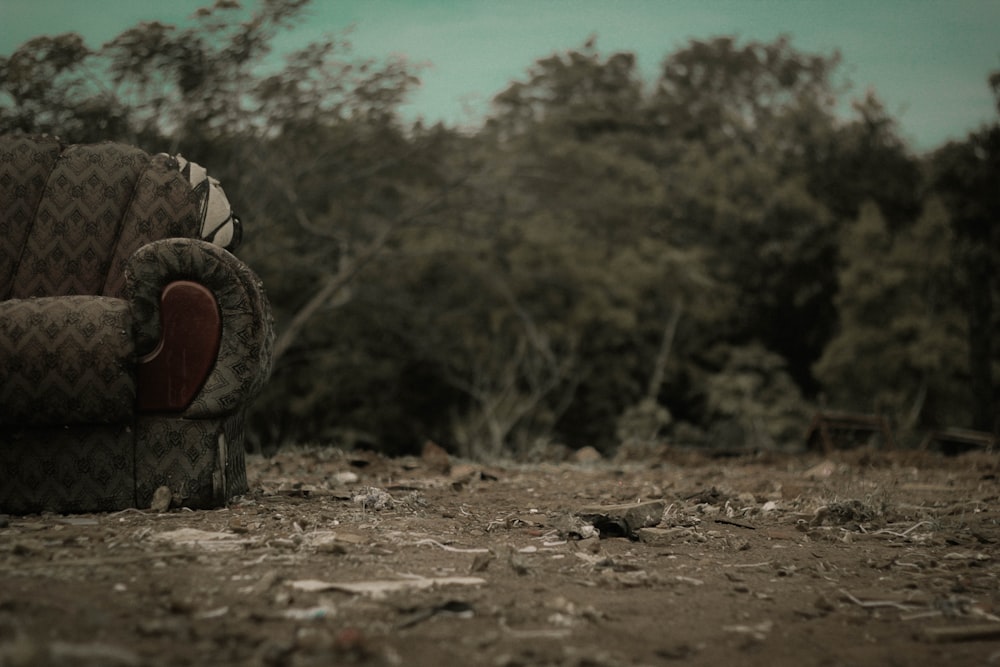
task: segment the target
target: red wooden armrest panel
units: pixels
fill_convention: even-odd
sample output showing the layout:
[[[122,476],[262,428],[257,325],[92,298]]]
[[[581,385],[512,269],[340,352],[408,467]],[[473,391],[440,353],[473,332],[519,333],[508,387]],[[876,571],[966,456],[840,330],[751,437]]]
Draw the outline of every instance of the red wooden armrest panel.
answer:
[[[176,281],[167,285],[162,292],[160,309],[161,325],[161,340],[153,351],[139,359],[137,370],[137,409],[142,412],[180,412],[187,408],[201,389],[213,367],[218,354],[221,338],[221,317],[217,303],[211,291],[202,285],[191,281]]]

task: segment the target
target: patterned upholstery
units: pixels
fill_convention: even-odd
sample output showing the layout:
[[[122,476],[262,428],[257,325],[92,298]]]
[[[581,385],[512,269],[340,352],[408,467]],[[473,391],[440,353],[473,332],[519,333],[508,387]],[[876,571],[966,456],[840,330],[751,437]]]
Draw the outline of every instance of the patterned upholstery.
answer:
[[[22,251],[50,173],[60,155],[61,147],[56,138],[42,137],[32,141],[0,141],[0,299],[10,298],[14,271],[21,257]]]
[[[184,415],[195,419],[231,412],[259,392],[270,368],[273,342],[270,307],[263,293],[260,281],[251,270],[225,250],[203,241],[184,239],[167,239],[148,244],[133,255],[126,272],[130,295],[135,314],[135,338],[141,354],[151,350],[159,339],[159,320],[154,316],[162,288],[171,281],[199,275],[199,282],[215,292],[223,321],[223,331],[219,359],[200,394]]]
[[[100,511],[148,505],[157,486],[169,485],[176,503],[194,507],[216,506],[246,489],[243,449],[243,412],[269,376],[274,333],[269,306],[258,277],[230,252],[199,237],[234,247],[242,232],[218,183],[189,161],[113,143],[65,146],[53,137],[4,136],[0,138],[0,513]],[[222,318],[222,339],[215,363],[194,402],[176,414],[145,415],[136,413],[136,363],[160,344],[160,294],[171,281],[183,279],[198,282],[212,292]]]
[[[107,425],[76,425],[69,429],[61,425],[38,427],[4,427],[0,439],[0,511],[16,514],[36,513],[41,511],[76,512],[111,511],[136,506],[136,431],[130,422]]]
[[[0,301],[0,369],[5,377],[0,389],[0,424],[41,425],[47,424],[114,423],[129,419],[133,415],[135,402],[134,353],[129,303],[120,299],[92,295]]]

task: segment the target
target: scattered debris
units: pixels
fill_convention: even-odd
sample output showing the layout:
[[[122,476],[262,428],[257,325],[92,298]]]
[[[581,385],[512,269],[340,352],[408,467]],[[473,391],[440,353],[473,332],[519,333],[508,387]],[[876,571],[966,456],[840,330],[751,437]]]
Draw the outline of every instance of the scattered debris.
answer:
[[[352,543],[353,536],[346,534],[339,534],[333,531],[317,531],[303,535],[303,544],[319,553],[341,555],[347,552],[346,543]]]
[[[591,524],[599,531],[601,537],[622,537],[635,538],[637,531],[641,528],[656,526],[661,522],[665,507],[665,502],[661,500],[656,500],[631,504],[582,507],[576,512],[577,516]]]
[[[722,631],[744,635],[756,641],[764,641],[772,630],[775,622],[768,620],[752,625],[743,625],[743,624],[723,626]]]
[[[387,492],[376,487],[369,486],[362,489],[353,495],[351,499],[355,504],[360,504],[364,510],[379,511],[391,509],[396,505],[394,498]]]
[[[741,528],[755,531],[756,527],[747,523],[727,518],[715,518],[715,523],[721,524],[730,525]]]
[[[694,662],[774,664],[788,657],[789,643],[806,638],[804,661],[831,654],[862,664],[884,662],[887,655],[901,664],[922,664],[931,650],[949,656],[949,667],[1000,663],[1000,598],[998,594],[1000,523],[996,486],[1000,464],[992,452],[970,452],[956,459],[929,451],[839,451],[829,455],[758,454],[752,459],[679,458],[669,450],[654,462],[495,464],[488,476],[476,465],[455,462],[449,475],[437,475],[421,456],[398,459],[317,449],[291,449],[267,458],[249,455],[249,493],[224,508],[195,512],[175,507],[160,514],[146,509],[100,514],[0,517],[0,664],[72,664],[119,667],[145,663],[294,665],[337,664],[543,664],[603,667]],[[843,638],[862,631],[849,656],[838,652]],[[599,539],[596,521],[606,538],[615,531],[631,540]]]
[[[307,592],[335,591],[381,598],[391,593],[442,586],[477,586],[485,584],[487,580],[477,577],[431,577],[413,576],[408,578],[389,580],[375,580],[352,582],[331,582],[311,579],[291,581],[289,585],[295,589]]]
[[[296,608],[284,610],[280,613],[280,617],[295,620],[320,620],[333,617],[337,615],[337,609],[328,605],[318,605],[313,607],[301,608]]]
[[[826,524],[841,525],[852,523],[868,523],[880,517],[883,513],[882,509],[870,503],[866,503],[856,498],[831,503],[817,508],[811,521],[812,525],[822,525]]]
[[[245,545],[252,544],[254,540],[240,539],[232,533],[214,532],[193,528],[180,528],[174,530],[158,533],[151,536],[154,541],[166,542],[183,547],[196,547],[214,551],[228,551],[242,549]]]
[[[459,600],[450,600],[441,604],[435,605],[425,609],[417,610],[411,612],[401,621],[396,626],[397,629],[404,629],[412,627],[421,623],[435,616],[445,614],[452,617],[465,619],[472,618],[475,614],[473,606],[466,602]]]
[[[100,525],[100,521],[96,517],[80,516],[68,516],[59,518],[59,523],[71,526],[95,526]],[[4,527],[4,517],[0,515],[0,528]]]
[[[844,598],[860,607],[869,609],[887,607],[893,608],[908,612],[920,608],[891,599],[860,599],[846,590],[840,589],[839,591]]]
[[[240,516],[232,516],[227,523],[227,526],[230,531],[237,534],[245,534],[250,532],[250,528],[246,525]]]
[[[96,667],[130,667],[145,664],[138,654],[124,647],[103,643],[75,643],[63,641],[41,642],[25,637],[20,637],[14,641],[0,646],[0,665],[84,665]]]
[[[716,505],[725,502],[730,496],[720,491],[714,486],[709,489],[704,489],[695,493],[685,497],[685,500],[698,504],[707,504]]]
[[[219,618],[225,616],[229,613],[229,606],[223,606],[193,614],[195,619],[210,619]]]
[[[682,527],[671,528],[644,527],[635,532],[639,541],[654,546],[662,546],[670,544],[682,539],[690,535],[690,530]]]
[[[530,566],[524,554],[531,553],[525,549],[519,550],[508,544],[494,547],[489,549],[498,562],[506,563],[517,575],[527,575],[530,571]]]
[[[428,545],[437,547],[443,550],[458,553],[476,553],[474,554],[488,553],[490,549],[484,548],[468,548],[454,547],[429,538],[428,538],[412,543],[415,546],[421,546]]]

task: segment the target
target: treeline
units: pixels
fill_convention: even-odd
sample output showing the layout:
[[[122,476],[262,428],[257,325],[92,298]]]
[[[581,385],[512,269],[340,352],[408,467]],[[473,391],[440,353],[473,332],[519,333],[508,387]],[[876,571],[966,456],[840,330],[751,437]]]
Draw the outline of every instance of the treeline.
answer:
[[[609,452],[623,443],[673,442],[725,448],[799,447],[809,415],[821,406],[889,415],[903,440],[946,425],[998,430],[1000,211],[1000,120],[926,155],[914,155],[874,92],[849,102],[837,54],[804,54],[786,38],[763,44],[718,36],[666,54],[655,80],[643,80],[631,52],[602,53],[594,42],[538,60],[495,98],[491,115],[473,130],[405,123],[398,112],[420,74],[404,61],[359,61],[339,37],[326,38],[289,53],[273,53],[275,38],[296,24],[306,1],[275,0],[250,13],[227,1],[200,12],[193,28],[143,23],[94,50],[73,34],[34,39],[0,61],[0,131],[54,133],[69,142],[124,140],[150,151],[182,152],[220,178],[246,225],[247,243],[238,253],[262,276],[275,310],[279,335],[274,376],[249,416],[251,442],[266,451],[292,441],[372,446],[391,453],[411,452],[430,439],[461,455],[531,457],[589,444]],[[1000,95],[1000,71],[987,82]]]

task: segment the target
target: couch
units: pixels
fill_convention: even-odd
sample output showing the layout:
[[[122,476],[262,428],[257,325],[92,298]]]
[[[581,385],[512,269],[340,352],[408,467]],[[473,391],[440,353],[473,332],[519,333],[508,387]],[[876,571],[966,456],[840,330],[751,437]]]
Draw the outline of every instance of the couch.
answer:
[[[214,508],[247,491],[243,428],[245,410],[268,378],[274,337],[270,308],[258,276],[230,252],[240,240],[241,229],[218,182],[185,158],[151,153],[119,143],[65,145],[52,136],[0,136],[0,513],[94,512],[151,507],[155,494],[165,505]]]

